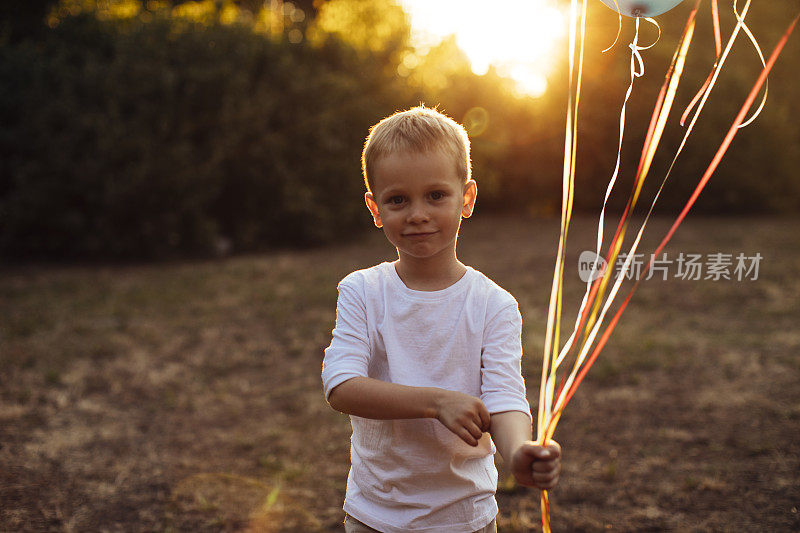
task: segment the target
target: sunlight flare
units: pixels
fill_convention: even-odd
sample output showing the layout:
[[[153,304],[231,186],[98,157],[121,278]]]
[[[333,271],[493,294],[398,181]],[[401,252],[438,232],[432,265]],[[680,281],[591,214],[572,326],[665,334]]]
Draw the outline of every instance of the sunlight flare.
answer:
[[[492,65],[501,74],[514,80],[520,92],[533,96],[540,96],[546,90],[548,73],[556,64],[557,50],[565,34],[565,17],[552,0],[500,0],[490,3],[471,0],[441,0],[434,2],[423,0],[401,0],[401,4],[410,15],[412,27],[412,43],[422,51],[436,44],[449,35],[454,35],[459,47],[469,59],[473,72],[484,75]]]

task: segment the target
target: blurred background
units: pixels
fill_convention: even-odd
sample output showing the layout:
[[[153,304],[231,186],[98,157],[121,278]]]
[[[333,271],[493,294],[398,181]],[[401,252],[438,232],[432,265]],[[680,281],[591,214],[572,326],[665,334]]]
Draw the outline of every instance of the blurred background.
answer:
[[[438,108],[464,124],[471,134],[480,213],[498,212],[536,217],[559,215],[567,84],[568,1],[538,0],[476,3],[375,0],[205,0],[201,1],[111,0],[34,0],[2,3],[0,17],[0,260],[141,260],[193,257],[340,242],[344,234],[356,238],[371,224],[363,206],[359,156],[369,126],[393,111],[421,103]],[[791,40],[772,74],[768,104],[757,121],[738,136],[694,211],[718,214],[797,213],[800,208],[798,95],[792,74],[800,55],[800,47]],[[619,113],[627,84],[633,21],[625,17],[619,44],[604,54],[617,32],[617,15],[599,2],[590,2],[582,100],[580,109],[576,208],[597,214],[616,156]],[[674,216],[695,186],[760,71],[758,57],[742,33],[662,197],[657,213]],[[612,208],[624,207],[655,98],[693,2],[685,2],[658,18],[663,34],[657,46],[643,53],[646,75],[637,81],[628,110],[622,169]],[[683,133],[676,120],[709,73],[715,57],[710,6],[703,6],[682,84],[644,196],[650,199]],[[747,20],[767,55],[793,14],[792,2],[767,2],[753,8]],[[723,37],[729,34],[735,21],[729,6],[722,6]],[[656,32],[645,24],[640,42],[651,42]]]
[[[567,84],[567,1],[257,0],[228,1],[30,0],[0,3],[0,531],[341,532],[351,433],[349,418],[326,405],[320,382],[322,355],[334,325],[338,283],[348,272],[398,257],[365,210],[359,156],[369,127],[393,111],[425,103],[464,123],[471,137],[479,208],[461,231],[459,257],[516,295],[523,318],[523,371],[532,408],[536,409],[550,287],[558,240]],[[675,274],[643,284],[563,417],[556,436],[565,451],[563,478],[551,495],[553,531],[800,531],[800,363],[800,233],[800,130],[797,76],[800,36],[794,34],[772,72],[767,105],[755,123],[739,132],[721,165],[668,248],[672,261],[681,253],[763,256],[756,279],[685,279]],[[597,0],[590,0],[579,127],[575,215],[566,253],[563,331],[571,324],[584,290],[575,268],[581,251],[595,247],[599,209],[616,159],[620,109],[628,83],[633,20],[624,18],[620,40],[608,53],[618,29],[618,16]],[[753,47],[741,34],[662,195],[639,251],[652,252],[698,182],[762,68]],[[654,102],[693,2],[688,0],[657,19],[663,32],[657,46],[642,52],[646,75],[636,80],[628,111],[620,177],[605,224],[610,232],[628,196]],[[682,85],[634,218],[640,220],[683,134],[677,118],[703,83],[715,59],[710,2],[703,2]],[[539,494],[516,485],[500,466],[498,526],[505,533],[539,530]],[[753,2],[747,20],[765,52],[769,54],[798,8],[794,1]],[[723,40],[735,25],[728,0],[720,2]],[[645,23],[639,42],[650,43],[658,32]]]

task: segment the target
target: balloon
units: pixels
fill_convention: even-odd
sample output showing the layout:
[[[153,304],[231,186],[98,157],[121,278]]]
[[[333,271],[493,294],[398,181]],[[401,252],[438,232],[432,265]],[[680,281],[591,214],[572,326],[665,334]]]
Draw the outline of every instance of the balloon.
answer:
[[[634,17],[652,17],[663,13],[677,6],[683,0],[615,0],[600,0],[607,6],[624,15]]]

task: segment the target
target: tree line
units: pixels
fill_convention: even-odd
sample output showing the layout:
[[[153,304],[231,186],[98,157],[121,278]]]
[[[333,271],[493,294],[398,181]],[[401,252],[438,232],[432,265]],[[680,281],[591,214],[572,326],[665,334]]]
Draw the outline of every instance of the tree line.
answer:
[[[557,59],[547,92],[538,99],[522,95],[493,70],[478,76],[450,38],[409,67],[409,19],[392,0],[330,0],[326,2],[228,1],[164,2],[72,0],[6,3],[0,16],[0,260],[158,259],[320,244],[358,235],[370,225],[364,208],[359,156],[368,127],[391,112],[422,102],[437,106],[469,129],[482,210],[549,216],[560,210],[566,82],[566,55]],[[777,68],[767,109],[752,130],[741,133],[696,210],[708,212],[798,212],[800,187],[793,174],[800,160],[798,137],[796,86],[789,83],[791,62],[798,56],[796,43]],[[588,35],[580,129],[576,207],[597,214],[615,160],[619,109],[627,82],[628,51],[623,44],[602,55],[616,20],[600,12],[596,17],[614,24],[598,24]],[[727,73],[660,203],[661,213],[673,213],[688,196],[759,70],[745,46],[737,48]],[[669,13],[663,17],[664,37],[647,59],[648,74],[640,80],[630,104],[620,186],[611,207],[624,206],[649,115],[685,13]],[[698,28],[698,52],[687,69],[686,85],[698,89],[713,61],[713,41]],[[776,41],[786,9],[774,5],[761,12],[765,49]],[[669,152],[683,133],[676,127],[662,142]],[[670,153],[655,159],[654,183],[667,165]],[[685,105],[694,93],[688,89],[675,106]]]

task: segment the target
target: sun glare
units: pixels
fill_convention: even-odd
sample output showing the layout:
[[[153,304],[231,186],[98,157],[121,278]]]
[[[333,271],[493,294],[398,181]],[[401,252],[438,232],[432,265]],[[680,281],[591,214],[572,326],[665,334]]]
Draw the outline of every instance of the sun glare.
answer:
[[[411,17],[412,33],[412,44],[422,50],[436,44],[446,36],[455,35],[458,46],[468,56],[473,71],[477,74],[484,74],[492,65],[501,74],[514,80],[520,92],[532,96],[540,96],[545,92],[547,85],[547,76],[552,66],[557,47],[565,36],[565,19],[561,11],[555,7],[553,0],[496,0],[492,2],[472,0],[401,0],[400,2]]]

